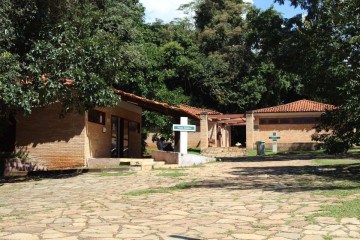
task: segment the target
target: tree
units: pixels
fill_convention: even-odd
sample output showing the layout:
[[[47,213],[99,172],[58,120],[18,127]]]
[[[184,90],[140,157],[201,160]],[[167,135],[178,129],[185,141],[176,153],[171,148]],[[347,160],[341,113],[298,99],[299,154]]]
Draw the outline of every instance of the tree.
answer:
[[[360,137],[358,129],[360,129],[360,109],[359,105],[360,95],[360,30],[359,26],[360,22],[360,14],[359,1],[355,0],[343,1],[331,1],[319,0],[315,1],[297,0],[290,1],[294,6],[298,5],[307,10],[309,14],[305,19],[305,23],[301,29],[305,37],[303,40],[307,42],[307,46],[306,50],[308,54],[302,60],[304,84],[305,88],[309,95],[321,100],[339,105],[339,109],[325,114],[318,129],[319,133],[324,129],[327,133],[315,136],[315,139],[329,143],[327,150],[332,153],[331,145],[343,145],[342,151],[346,152],[352,144],[360,144]],[[277,1],[282,3],[285,1]]]
[[[141,75],[136,69],[141,69],[146,62],[142,57],[142,37],[144,8],[137,1],[127,0],[87,0],[75,1],[57,0],[53,1],[35,0],[3,0],[0,10],[0,118],[3,126],[7,127],[16,112],[29,114],[33,107],[45,106],[56,102],[62,104],[62,114],[72,111],[83,112],[97,106],[113,106],[121,100],[113,91],[115,87],[134,84]]]
[[[220,1],[206,0],[197,2],[196,13],[196,25],[198,33],[198,38],[202,51],[211,59],[216,59],[222,62],[220,78],[216,76],[210,76],[202,82],[209,88],[208,92],[216,92],[216,100],[218,108],[225,112],[243,112],[253,108],[279,104],[294,99],[300,95],[302,89],[301,78],[294,69],[296,65],[292,65],[292,61],[283,61],[291,58],[296,52],[287,44],[292,44],[296,48],[297,30],[302,23],[300,16],[285,20],[279,13],[272,9],[261,11],[240,0],[228,0]]]
[[[26,1],[6,0],[1,13],[1,21],[5,23],[1,32],[12,36],[0,36],[1,46],[1,65],[11,65],[10,69],[3,68],[1,74],[1,105],[5,108],[12,107],[29,112],[33,106],[40,106],[58,102],[62,103],[64,112],[89,110],[95,106],[110,106],[115,104],[120,100],[113,92],[113,87],[122,82],[134,82],[136,78],[136,66],[143,63],[133,56],[141,56],[141,31],[143,27],[143,7],[136,1],[93,0],[68,2],[63,0],[51,1],[36,0]],[[27,100],[25,93],[32,97]],[[24,98],[15,98],[21,94]]]

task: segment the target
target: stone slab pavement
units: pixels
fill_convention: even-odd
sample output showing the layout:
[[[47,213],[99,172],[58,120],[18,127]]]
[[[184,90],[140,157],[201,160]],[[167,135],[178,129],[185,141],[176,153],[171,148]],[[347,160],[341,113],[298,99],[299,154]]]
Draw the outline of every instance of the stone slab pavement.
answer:
[[[50,178],[11,183],[0,184],[0,239],[18,240],[61,239],[65,240],[88,239],[172,239],[176,240],[207,239],[240,239],[259,240],[263,239],[280,240],[292,239],[311,240],[330,239],[335,240],[360,239],[360,221],[352,218],[337,220],[333,218],[319,217],[315,222],[307,221],[306,217],[320,210],[320,205],[337,201],[334,197],[327,197],[313,193],[314,189],[301,185],[301,169],[310,164],[310,160],[293,160],[289,161],[247,161],[219,162],[207,164],[202,167],[185,168],[180,171],[189,174],[178,178],[159,176],[160,171],[142,172],[127,176],[100,176],[100,174],[86,174],[57,178]],[[145,194],[137,196],[126,195],[129,191],[170,187],[183,182],[192,182],[197,184],[191,188],[163,193]],[[317,176],[312,176],[315,182]]]

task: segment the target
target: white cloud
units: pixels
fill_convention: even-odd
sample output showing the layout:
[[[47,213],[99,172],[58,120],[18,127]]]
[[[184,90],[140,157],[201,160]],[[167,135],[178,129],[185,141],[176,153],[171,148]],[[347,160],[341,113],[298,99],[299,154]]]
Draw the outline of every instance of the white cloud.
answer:
[[[144,6],[146,8],[145,13],[145,18],[146,22],[154,22],[156,18],[157,19],[161,19],[165,22],[169,22],[175,19],[176,18],[180,18],[185,17],[184,13],[181,11],[176,10],[180,7],[180,5],[188,3],[192,1],[193,0],[140,0],[140,1]],[[243,1],[253,3],[253,0],[245,0]]]
[[[175,19],[176,18],[180,18],[185,16],[182,12],[177,10],[180,6],[180,5],[185,4],[191,2],[191,0],[140,0],[140,1],[144,6],[146,8],[145,12],[146,16],[145,17],[147,22],[152,22],[156,20],[154,19],[160,19],[164,21],[165,22],[169,22]]]

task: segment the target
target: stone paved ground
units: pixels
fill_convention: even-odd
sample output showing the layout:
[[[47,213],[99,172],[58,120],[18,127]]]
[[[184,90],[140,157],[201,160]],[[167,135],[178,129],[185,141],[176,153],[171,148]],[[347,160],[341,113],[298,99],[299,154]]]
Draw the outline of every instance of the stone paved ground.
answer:
[[[23,239],[27,240],[44,239],[177,239],[268,239],[276,240],[297,239],[307,240],[330,239],[337,240],[360,239],[360,222],[353,218],[337,220],[333,218],[318,217],[315,222],[306,220],[306,216],[318,211],[321,205],[336,202],[336,197],[327,197],[314,193],[315,188],[302,184],[303,170],[310,164],[310,160],[292,160],[288,161],[220,162],[208,164],[203,167],[184,169],[190,175],[177,178],[158,176],[161,171],[154,171],[126,176],[99,176],[99,174],[88,174],[56,179],[46,179],[4,184],[0,186],[0,239]],[[196,187],[165,193],[148,194],[137,196],[125,195],[129,191],[173,186],[179,182],[196,182]],[[310,175],[312,181],[318,180],[316,174]]]

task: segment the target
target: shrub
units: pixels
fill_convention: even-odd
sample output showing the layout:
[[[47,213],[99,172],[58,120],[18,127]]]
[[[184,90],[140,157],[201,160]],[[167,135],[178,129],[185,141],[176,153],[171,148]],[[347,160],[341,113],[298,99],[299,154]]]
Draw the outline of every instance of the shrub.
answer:
[[[336,154],[345,153],[350,149],[351,145],[347,142],[346,142],[335,136],[332,136],[325,139],[324,140],[323,148],[324,148],[325,153],[330,154]]]

